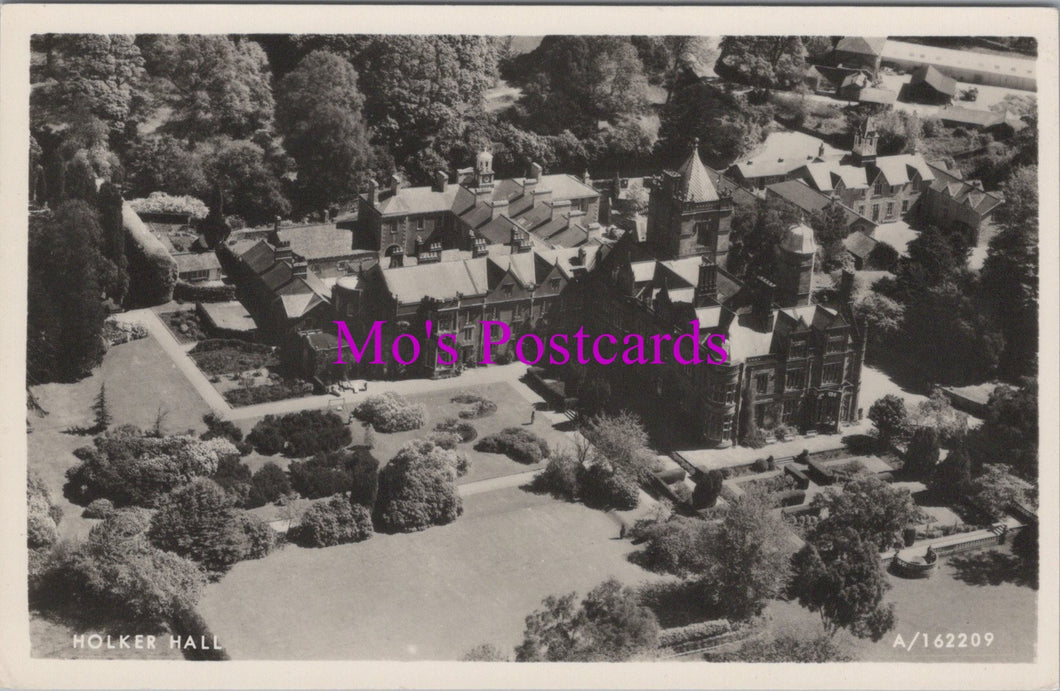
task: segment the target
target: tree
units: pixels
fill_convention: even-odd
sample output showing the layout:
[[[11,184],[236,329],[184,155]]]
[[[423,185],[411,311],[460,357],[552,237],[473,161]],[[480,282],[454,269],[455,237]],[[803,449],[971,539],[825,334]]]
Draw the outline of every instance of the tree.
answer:
[[[250,477],[250,490],[248,500],[248,507],[260,506],[274,502],[291,491],[291,486],[286,473],[274,463],[270,461],[266,463]]]
[[[486,643],[474,647],[464,654],[463,661],[492,662],[506,662],[510,661],[510,657],[494,645]]]
[[[27,476],[27,488],[26,492],[27,506],[27,545],[30,550],[44,549],[53,545],[58,539],[58,525],[62,517],[62,508],[52,503],[50,491],[42,479],[34,472],[30,472]]]
[[[790,572],[790,551],[786,544],[787,529],[779,517],[772,513],[773,506],[767,495],[751,492],[738,501],[730,504],[721,523],[714,531],[708,545],[709,558],[702,582],[713,600],[721,606],[731,619],[745,619],[760,614],[766,603],[783,591],[787,584]]]
[[[270,82],[271,76],[266,55],[257,42],[221,35],[151,35],[138,38],[145,57],[148,73],[163,80],[162,96],[174,109],[164,128],[176,135],[194,142],[218,135],[224,135],[237,139],[247,138],[257,131],[269,128],[272,124],[274,103]]]
[[[895,543],[902,529],[915,521],[919,514],[908,489],[894,487],[872,475],[853,479],[846,483],[841,491],[829,490],[814,497],[814,505],[826,510],[827,515],[818,526],[818,532],[830,534],[846,530],[854,531],[864,543],[873,545],[877,552],[887,550]]]
[[[193,560],[199,563],[211,578],[219,578],[237,562],[247,557],[252,547],[241,519],[242,513],[235,508],[231,498],[212,480],[199,478],[173,491],[164,497],[152,519],[148,533],[152,544],[159,548]]]
[[[105,431],[110,425],[113,419],[107,403],[105,391],[105,382],[100,386],[100,390],[96,397],[92,407],[94,414],[95,429],[99,431]]]
[[[31,219],[29,229],[27,363],[27,377],[31,383],[74,380],[85,376],[101,361],[104,349],[101,337],[104,318],[101,278],[105,260],[100,254],[101,232],[97,216],[89,205],[80,201],[71,201],[60,206],[53,215]]]
[[[627,411],[623,411],[615,415],[599,415],[589,420],[582,431],[595,448],[597,454],[613,464],[617,468],[638,479],[643,479],[656,465],[655,456],[648,446],[648,436],[642,422],[638,416]]]
[[[755,105],[748,102],[746,97],[700,79],[679,88],[662,110],[657,151],[664,160],[674,161],[673,166],[686,156],[694,140],[699,139],[699,151],[706,163],[716,168],[725,168],[738,158],[749,152],[764,139],[772,126],[773,110],[770,105]]]
[[[695,510],[714,507],[721,493],[724,479],[724,477],[720,471],[715,468],[702,474],[697,479],[692,495],[692,505]]]
[[[906,426],[907,413],[904,401],[894,394],[888,394],[873,403],[868,412],[868,417],[875,425],[879,442],[882,448],[888,448],[895,438],[903,434]]]
[[[577,403],[580,414],[590,417],[604,413],[612,397],[611,387],[607,380],[597,376],[584,383],[580,390]]]
[[[857,322],[865,324],[868,330],[868,351],[872,357],[886,356],[892,351],[888,347],[899,335],[904,315],[904,307],[901,303],[871,290],[856,299],[853,305],[853,311]]]
[[[31,99],[31,118],[34,128],[50,125],[66,124],[87,114],[104,122],[112,135],[123,136],[128,127],[137,123],[146,113],[144,60],[132,36],[99,34],[56,34],[49,37],[51,59],[48,79],[33,89]]]
[[[999,386],[992,392],[988,401],[986,415],[982,425],[969,435],[969,450],[978,465],[991,462],[1005,462],[1019,475],[1029,481],[1038,482],[1038,442],[1039,436],[1038,413],[1038,386],[1036,380],[1024,379],[1019,387],[1005,385]]]
[[[971,478],[971,465],[968,453],[963,445],[952,450],[944,460],[937,465],[930,484],[931,490],[941,499],[947,502],[958,502],[966,496],[970,488]]]
[[[224,195],[226,212],[241,216],[250,226],[270,222],[278,216],[285,216],[290,213],[291,207],[277,179],[267,164],[265,149],[254,142],[221,138],[213,142],[203,153],[203,166],[205,178],[220,188]]]
[[[323,547],[362,541],[371,537],[373,528],[369,511],[362,505],[350,503],[346,497],[337,495],[326,501],[313,504],[303,515],[297,531],[297,539],[308,546]]]
[[[927,400],[919,402],[911,414],[909,420],[910,424],[917,427],[931,427],[936,431],[940,443],[949,444],[964,437],[968,429],[968,416],[964,413],[957,410],[951,404],[947,395],[939,388],[935,388]]]
[[[903,469],[911,474],[931,476],[938,461],[940,453],[938,431],[933,427],[917,427],[913,433],[905,455],[905,462]]]
[[[714,70],[723,78],[757,87],[789,89],[800,82],[805,52],[801,38],[797,36],[725,36],[720,43],[720,55]]]
[[[733,213],[731,237],[732,247],[729,267],[738,274],[752,278],[759,276],[775,282],[777,277],[775,255],[775,249],[793,223],[799,222],[800,218],[790,206],[778,199],[757,200],[754,205],[739,205]]]
[[[1005,338],[1005,349],[1001,356],[1000,369],[1007,377],[1036,376],[1038,345],[1038,302],[1039,286],[1037,166],[1016,168],[1001,189],[1006,202],[997,210],[996,219],[1002,230],[991,240],[981,273],[982,289],[996,308]]]
[[[534,51],[519,58],[530,69],[516,78],[515,83],[523,87],[522,107],[527,111],[532,129],[547,134],[556,134],[568,128],[580,137],[595,135],[598,121],[614,121],[624,116],[639,114],[646,104],[648,83],[637,50],[626,36],[546,36]]]
[[[636,593],[612,578],[594,588],[577,607],[575,592],[561,597],[550,596],[542,602],[542,608],[527,616],[523,642],[515,650],[516,660],[521,662],[594,661],[618,662],[651,655],[657,644],[659,628],[654,614],[647,608],[639,604]]]
[[[999,464],[985,464],[981,475],[972,480],[969,489],[970,496],[978,506],[985,510],[993,520],[1003,519],[1012,505],[1037,505],[1037,492],[1031,484],[1012,474],[1006,466]]]
[[[1021,564],[1029,575],[1032,584],[1037,587],[1039,568],[1039,525],[1035,522],[1024,526],[1012,541],[1012,551],[1020,560]]]
[[[459,460],[456,452],[439,448],[429,441],[419,440],[405,444],[379,474],[379,485],[374,520],[378,527],[393,532],[412,532],[425,529],[430,526],[447,524],[456,519],[463,511],[462,502],[455,485]]]
[[[819,532],[795,555],[793,562],[795,577],[791,588],[801,605],[819,614],[826,631],[831,637],[844,627],[859,638],[870,638],[875,642],[894,627],[893,605],[882,605],[883,596],[890,587],[880,567],[879,556],[874,543],[862,540],[857,531],[850,528],[841,528],[833,531]]]
[[[358,75],[350,63],[338,55],[323,51],[314,51],[305,57],[294,70],[286,75],[278,84],[276,113],[278,127],[284,138],[284,147],[298,164],[297,197],[299,205],[306,210],[323,210],[333,203],[347,204],[366,183],[371,153],[366,125],[362,115],[364,99],[357,87]]]
[[[142,197],[158,191],[176,195],[189,195],[198,193],[209,186],[203,170],[201,157],[193,151],[181,140],[169,134],[159,134],[136,141],[123,156],[126,175],[125,182],[131,198]]]
[[[661,84],[667,88],[667,103],[671,98],[681,79],[683,70],[688,69],[697,75],[713,66],[718,56],[718,41],[714,37],[673,35],[675,36],[632,36],[630,40],[637,50],[643,64],[645,73],[651,83]]]
[[[840,203],[832,202],[822,210],[814,212],[809,219],[809,225],[813,228],[816,241],[823,256],[823,269],[828,270],[838,266],[845,251],[843,240],[847,237],[848,229],[846,218],[847,210]]]

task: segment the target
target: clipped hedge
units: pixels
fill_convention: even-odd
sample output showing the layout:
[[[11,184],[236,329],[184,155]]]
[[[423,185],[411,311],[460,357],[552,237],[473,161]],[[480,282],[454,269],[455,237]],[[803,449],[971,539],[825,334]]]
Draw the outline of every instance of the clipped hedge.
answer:
[[[178,301],[189,302],[228,302],[236,299],[236,287],[232,285],[208,286],[193,284],[178,280],[174,288],[173,298]]]
[[[178,275],[177,265],[164,245],[149,230],[127,201],[122,205],[122,223],[127,236],[126,251],[130,281],[129,294],[130,302],[137,305],[150,306],[166,303],[171,300]]]
[[[731,623],[724,619],[718,619],[701,622],[677,628],[664,629],[659,632],[658,643],[660,647],[672,647],[681,644],[710,638],[731,632],[733,628]]]

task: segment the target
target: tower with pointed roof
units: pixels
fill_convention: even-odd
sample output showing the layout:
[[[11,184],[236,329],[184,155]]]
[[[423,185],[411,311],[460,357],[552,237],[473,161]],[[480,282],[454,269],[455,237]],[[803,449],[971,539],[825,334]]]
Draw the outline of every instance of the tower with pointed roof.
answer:
[[[647,241],[658,259],[676,259],[690,256],[711,255],[718,266],[725,268],[729,249],[730,222],[733,208],[731,198],[719,193],[710,172],[702,162],[698,152],[698,139],[696,139],[685,161],[676,171],[666,170],[652,180],[649,201],[647,229]]]

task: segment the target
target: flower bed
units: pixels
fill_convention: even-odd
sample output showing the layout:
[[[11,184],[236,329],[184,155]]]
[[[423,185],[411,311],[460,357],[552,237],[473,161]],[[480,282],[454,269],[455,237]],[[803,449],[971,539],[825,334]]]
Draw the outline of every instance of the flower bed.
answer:
[[[207,336],[197,313],[191,309],[181,311],[169,312],[158,315],[161,320],[180,343],[187,343],[206,340]]]
[[[313,386],[307,382],[299,381],[294,381],[287,383],[276,383],[230,390],[222,394],[229,404],[236,407],[251,405],[306,396],[312,394]]]
[[[148,334],[148,330],[141,323],[137,322],[130,323],[122,322],[113,319],[109,319],[104,323],[103,336],[111,346],[145,338]]]
[[[279,363],[270,346],[231,339],[208,339],[200,342],[190,353],[200,370],[209,375],[242,372],[275,366]]]

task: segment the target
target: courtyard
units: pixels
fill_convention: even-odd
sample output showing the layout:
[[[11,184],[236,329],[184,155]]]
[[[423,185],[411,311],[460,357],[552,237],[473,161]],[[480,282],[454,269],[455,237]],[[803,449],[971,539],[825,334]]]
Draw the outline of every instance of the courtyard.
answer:
[[[633,544],[618,538],[618,525],[606,513],[513,488],[466,496],[463,515],[452,524],[413,534],[376,535],[366,542],[322,549],[305,549],[289,545],[261,560],[238,563],[221,581],[208,587],[198,610],[234,659],[377,660],[458,660],[471,647],[487,641],[509,652],[522,638],[525,617],[549,595],[577,591],[581,595],[611,575],[629,584],[659,578],[626,560]]]

